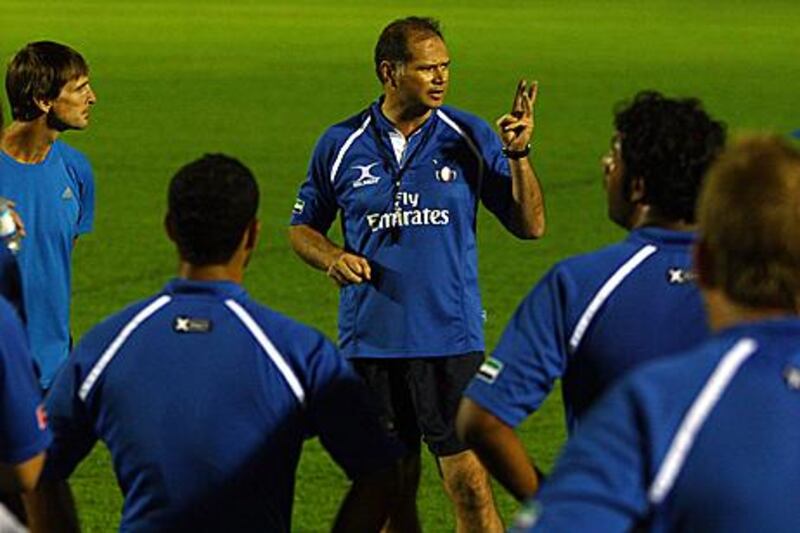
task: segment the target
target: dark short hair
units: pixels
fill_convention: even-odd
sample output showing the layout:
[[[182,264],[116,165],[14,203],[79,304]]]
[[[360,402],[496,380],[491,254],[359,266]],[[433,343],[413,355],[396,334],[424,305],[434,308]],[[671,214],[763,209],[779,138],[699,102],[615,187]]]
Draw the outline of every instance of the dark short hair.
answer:
[[[201,266],[227,263],[234,254],[248,226],[255,218],[259,201],[259,189],[252,172],[238,160],[222,154],[206,154],[201,158],[182,167],[173,177],[169,186],[167,223],[182,259],[194,265]]]
[[[695,221],[696,204],[704,174],[725,144],[725,125],[721,122],[713,120],[703,109],[701,102],[695,98],[679,99],[667,98],[655,91],[642,91],[636,95],[632,101],[619,104],[615,112],[615,125],[620,138],[624,190],[627,196],[634,178],[642,178],[645,186],[645,197],[642,202],[654,207],[664,216],[672,220],[683,220],[690,223]]]
[[[800,300],[800,168],[800,153],[778,136],[756,136],[742,139],[728,147],[709,172],[699,204],[700,246],[708,251],[702,274],[706,285],[720,289],[733,301],[752,308],[777,308],[797,313]]]
[[[89,67],[83,57],[76,51],[68,46],[50,41],[41,41],[28,44],[13,57],[7,68],[5,84],[13,119],[23,121],[31,121],[42,114],[34,99],[43,99],[52,100],[57,98],[65,84],[81,75],[88,75]]]
[[[433,18],[412,16],[393,21],[382,30],[374,51],[375,72],[379,80],[383,83],[380,72],[380,64],[384,61],[395,63],[404,63],[411,59],[408,44],[410,36],[415,33],[425,35],[436,36],[444,41],[439,21]]]

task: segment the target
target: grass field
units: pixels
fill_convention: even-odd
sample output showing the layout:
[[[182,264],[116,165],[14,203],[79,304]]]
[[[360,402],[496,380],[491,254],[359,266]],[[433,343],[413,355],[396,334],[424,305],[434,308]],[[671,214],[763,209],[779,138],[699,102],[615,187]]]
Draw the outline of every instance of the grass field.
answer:
[[[78,337],[101,318],[130,301],[154,292],[175,272],[176,258],[162,230],[166,182],[181,164],[206,152],[228,152],[254,168],[262,189],[261,217],[266,230],[245,284],[254,298],[335,336],[337,293],[323,275],[304,266],[288,248],[285,226],[314,141],[327,126],[359,110],[379,94],[370,59],[377,34],[388,20],[409,14],[433,15],[442,19],[453,63],[449,102],[491,120],[508,109],[518,77],[531,77],[541,81],[533,159],[546,193],[549,230],[541,242],[518,242],[483,212],[479,224],[481,284],[488,315],[486,334],[491,348],[520,298],[554,260],[616,240],[622,233],[606,221],[598,160],[608,147],[612,106],[642,88],[657,88],[669,94],[698,96],[735,131],[756,129],[788,132],[800,126],[798,52],[800,48],[800,4],[796,1],[547,1],[486,3],[472,0],[426,2],[291,1],[36,1],[1,0],[0,57],[8,58],[26,42],[45,38],[69,43],[84,53],[91,65],[93,85],[99,97],[90,130],[64,137],[92,159],[97,181],[96,231],[77,245],[74,263],[73,329]],[[307,445],[299,473],[293,523],[296,531],[324,531],[347,483],[313,441]],[[98,448],[72,478],[85,531],[110,531],[117,526],[121,501],[105,450]],[[530,452],[548,469],[563,440],[560,400],[554,398],[522,428]],[[449,505],[440,488],[433,463],[427,461],[419,503],[426,531],[452,531]],[[509,518],[516,506],[498,490],[502,514]]]

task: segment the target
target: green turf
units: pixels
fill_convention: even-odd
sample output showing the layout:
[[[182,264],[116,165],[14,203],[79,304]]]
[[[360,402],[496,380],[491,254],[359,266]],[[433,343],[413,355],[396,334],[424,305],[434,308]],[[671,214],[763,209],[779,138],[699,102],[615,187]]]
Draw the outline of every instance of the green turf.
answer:
[[[549,229],[546,238],[536,243],[516,241],[483,212],[479,224],[481,282],[487,311],[487,342],[492,346],[519,299],[554,260],[613,241],[622,234],[605,221],[599,162],[611,136],[610,111],[615,103],[642,88],[658,88],[670,94],[699,96],[734,129],[770,129],[784,132],[800,127],[797,105],[800,79],[796,66],[800,44],[800,4],[796,1],[576,1],[498,2],[492,6],[479,1],[397,2],[148,1],[38,2],[3,0],[0,56],[6,58],[27,41],[46,38],[66,42],[81,50],[91,63],[93,84],[99,99],[89,132],[67,134],[66,139],[91,157],[97,177],[97,230],[79,243],[75,255],[73,321],[78,336],[105,315],[158,289],[173,272],[177,261],[161,229],[166,182],[179,165],[209,150],[236,154],[256,171],[264,194],[261,214],[266,230],[246,284],[253,296],[334,336],[337,296],[331,283],[296,259],[287,245],[284,227],[316,137],[330,124],[357,111],[379,94],[371,63],[372,48],[380,28],[391,19],[411,13],[441,17],[453,60],[450,102],[492,120],[508,108],[518,76],[531,76],[541,81],[533,159],[546,191]],[[313,441],[308,445],[300,468],[294,517],[296,531],[322,531],[329,524],[346,483]],[[105,451],[98,448],[72,478],[86,531],[108,531],[116,526],[121,502]],[[563,439],[560,400],[556,397],[522,429],[528,448],[548,469]],[[422,518],[428,531],[452,531],[450,512],[431,461],[426,463],[420,500]],[[508,497],[498,494],[505,518],[515,509]]]

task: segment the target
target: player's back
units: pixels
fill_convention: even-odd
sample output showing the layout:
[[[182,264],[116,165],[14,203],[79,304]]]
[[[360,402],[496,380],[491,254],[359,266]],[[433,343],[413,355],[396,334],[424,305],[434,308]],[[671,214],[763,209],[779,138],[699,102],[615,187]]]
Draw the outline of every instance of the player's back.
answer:
[[[800,455],[797,448],[800,437],[800,354],[797,341],[800,337],[800,321],[790,318],[735,328],[724,335],[737,341],[723,356],[718,368],[735,357],[734,352],[738,350],[743,361],[727,385],[719,385],[722,393],[718,403],[712,406],[698,429],[671,491],[658,511],[655,525],[662,525],[664,530],[746,532],[752,531],[793,532],[800,531],[800,512],[797,505],[797,495],[800,490]],[[673,448],[678,446],[677,440],[688,433],[688,414],[681,427],[683,435],[674,435]],[[691,405],[700,407],[701,401],[699,394]],[[713,387],[713,377],[707,381],[706,387]],[[692,363],[684,360],[683,365],[688,368]]]
[[[569,356],[563,386],[571,424],[585,413],[611,384],[635,367],[652,359],[687,349],[708,337],[709,333],[702,301],[691,274],[691,245],[694,234],[655,228],[645,228],[631,232],[626,241],[576,259],[567,267],[572,271],[575,297],[566,307],[568,329],[565,348]]]
[[[690,275],[690,247],[695,234],[658,228],[642,228],[633,231],[624,241],[587,254],[571,257],[555,265],[523,300],[512,317],[491,357],[481,368],[464,394],[514,428],[540,406],[560,377],[568,430],[572,432],[589,409],[614,382],[640,364],[688,348],[707,338],[709,332],[699,292]]]
[[[80,389],[77,396],[82,400],[94,434],[108,445],[125,499],[121,530],[236,530],[283,531],[289,528],[294,475],[303,439],[309,434],[301,402],[308,359],[326,344],[321,335],[250,301],[240,286],[227,282],[202,283],[176,280],[160,295],[114,316],[92,331],[76,350]],[[282,370],[276,365],[275,359],[286,365]]]
[[[800,456],[798,452],[800,400],[800,319],[787,317],[730,327],[689,351],[649,363],[627,375],[592,409],[575,435],[569,441],[550,478],[513,531],[628,531],[635,530],[743,533],[758,531],[785,533],[800,531],[800,509],[796,504],[800,481]]]

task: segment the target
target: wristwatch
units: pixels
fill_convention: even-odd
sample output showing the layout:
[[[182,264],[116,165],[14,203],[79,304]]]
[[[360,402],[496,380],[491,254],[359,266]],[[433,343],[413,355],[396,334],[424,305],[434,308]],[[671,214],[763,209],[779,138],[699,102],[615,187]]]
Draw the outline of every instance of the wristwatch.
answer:
[[[502,153],[506,158],[516,160],[524,158],[528,156],[531,150],[531,145],[529,142],[523,149],[519,150],[513,150],[506,146],[502,148]]]

